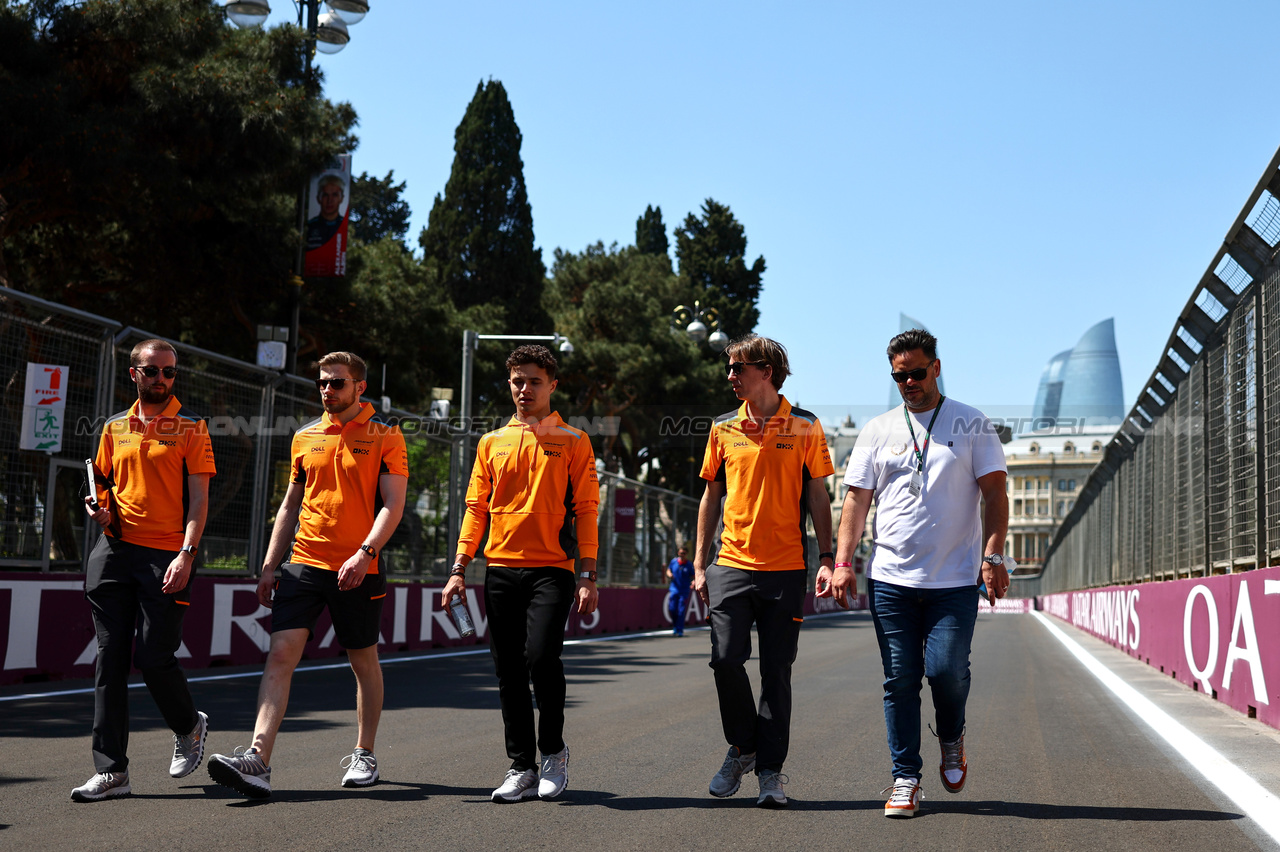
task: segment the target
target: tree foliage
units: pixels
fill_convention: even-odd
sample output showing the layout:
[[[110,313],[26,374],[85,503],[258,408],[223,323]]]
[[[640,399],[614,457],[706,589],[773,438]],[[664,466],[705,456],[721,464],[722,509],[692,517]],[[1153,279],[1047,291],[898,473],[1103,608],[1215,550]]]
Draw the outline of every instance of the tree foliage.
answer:
[[[292,25],[259,32],[229,28],[219,5],[198,0],[125,0],[73,3],[60,0],[4,1],[0,8],[0,114],[7,118],[0,139],[0,282],[229,354],[251,357],[256,322],[287,323],[287,286],[298,241],[295,206],[303,181],[335,153],[355,147],[353,108],[314,97],[302,74],[303,32]],[[299,144],[304,133],[310,141],[304,157]],[[210,304],[227,305],[231,310],[209,311]]]
[[[739,223],[728,206],[709,198],[703,203],[701,217],[690,213],[675,233],[679,275],[698,296],[700,303],[718,310],[721,329],[733,339],[753,331],[759,320],[758,300],[761,292],[765,261],[763,256],[757,257],[749,268],[746,264],[747,241],[743,225]]]
[[[635,246],[642,253],[661,256],[669,258],[669,243],[660,207],[647,206],[643,215],[637,219],[636,228]]]
[[[534,247],[533,220],[524,180],[520,152],[522,137],[504,87],[499,81],[480,82],[455,135],[455,160],[443,195],[437,195],[420,242],[426,257],[438,265],[444,287],[459,308],[488,303],[507,306],[507,331],[537,333],[546,332],[548,319],[540,306],[546,271],[539,250]]]
[[[383,178],[370,177],[366,171],[353,179],[348,214],[352,239],[368,243],[376,243],[389,235],[402,243],[408,230],[411,213],[410,205],[401,197],[407,186],[404,181],[393,184],[393,169]]]

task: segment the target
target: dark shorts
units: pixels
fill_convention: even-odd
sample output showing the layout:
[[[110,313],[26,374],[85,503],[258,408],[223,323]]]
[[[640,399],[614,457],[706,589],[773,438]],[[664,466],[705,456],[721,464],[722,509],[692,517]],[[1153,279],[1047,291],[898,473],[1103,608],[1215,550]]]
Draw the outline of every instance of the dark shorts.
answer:
[[[338,571],[322,569],[300,563],[286,563],[281,565],[276,583],[272,619],[272,632],[303,628],[309,630],[309,640],[314,634],[314,628],[322,609],[328,607],[338,643],[345,649],[357,650],[378,644],[383,602],[386,595],[386,579],[384,574],[368,574],[357,588],[345,591],[338,590]]]

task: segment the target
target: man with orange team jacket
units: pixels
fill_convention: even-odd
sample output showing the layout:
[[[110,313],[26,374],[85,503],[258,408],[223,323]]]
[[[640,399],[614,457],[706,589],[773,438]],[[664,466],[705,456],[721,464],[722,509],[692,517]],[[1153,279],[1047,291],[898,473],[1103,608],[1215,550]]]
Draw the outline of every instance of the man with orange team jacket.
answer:
[[[181,405],[172,392],[178,369],[176,349],[165,340],[151,339],[138,343],[131,352],[129,373],[137,388],[137,403],[105,422],[95,462],[95,494],[86,498],[87,512],[104,530],[86,562],[85,596],[91,607],[97,642],[92,748],[96,774],[70,794],[75,802],[91,802],[130,794],[127,751],[129,728],[128,678],[136,634],[135,662],[166,724],[174,731],[175,748],[170,768],[172,778],[186,777],[198,767],[204,755],[208,716],[196,709],[184,674],[176,658],[189,599],[194,560],[206,520],[209,481],[216,471],[206,424]]]
[[[743,773],[755,769],[759,783],[758,807],[786,807],[782,767],[788,751],[791,710],[791,668],[796,656],[806,590],[807,555],[806,512],[811,515],[823,566],[832,566],[830,499],[823,479],[834,472],[822,427],[814,414],[792,406],[779,392],[790,371],[785,347],[770,339],[750,334],[727,346],[727,376],[742,406],[716,420],[710,433],[701,474],[707,483],[700,505],[694,566],[694,590],[709,607],[712,647],[710,666],[714,671],[723,731],[730,747],[722,767],[708,786],[713,797],[728,797],[738,791]],[[751,652],[751,624],[758,632],[761,692],[757,711],[745,666]],[[715,560],[708,566],[710,548],[723,510],[723,533]]]
[[[406,445],[400,430],[377,419],[372,405],[359,400],[366,387],[366,362],[350,352],[331,352],[320,359],[318,385],[325,414],[296,431],[291,448],[292,479],[277,515],[257,591],[261,604],[272,609],[272,631],[269,652],[258,695],[258,708],[252,744],[231,755],[212,755],[208,771],[213,780],[251,798],[269,798],[272,750],[287,706],[292,676],[322,610],[328,608],[337,642],[345,649],[357,683],[357,736],[354,752],[343,760],[343,787],[369,787],[380,778],[374,746],[383,703],[383,683],[377,648],[386,581],[377,555],[399,524],[405,499],[408,473]]]
[[[597,606],[596,578],[598,483],[593,451],[585,433],[567,426],[549,404],[556,383],[557,360],[545,346],[523,345],[513,351],[506,362],[516,414],[506,426],[483,436],[479,442],[454,566],[441,598],[445,607],[455,593],[465,598],[464,573],[489,525],[484,596],[505,732],[507,754],[513,761],[501,785],[491,793],[494,802],[514,802],[526,798],[554,799],[567,786],[569,750],[563,739],[566,682],[561,657],[565,624],[575,600],[578,612],[589,615]],[[540,716],[536,734],[529,689],[532,680]],[[535,752],[541,749],[540,777]]]

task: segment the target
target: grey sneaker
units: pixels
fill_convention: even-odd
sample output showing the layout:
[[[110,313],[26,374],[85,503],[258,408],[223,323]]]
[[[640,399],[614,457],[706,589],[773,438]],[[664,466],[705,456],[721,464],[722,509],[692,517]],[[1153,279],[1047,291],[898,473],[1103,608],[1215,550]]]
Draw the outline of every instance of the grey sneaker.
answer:
[[[174,751],[169,772],[172,778],[182,778],[194,772],[199,766],[204,758],[206,737],[208,729],[208,716],[203,712],[199,712],[195,728],[187,735],[174,735]]]
[[[342,759],[341,766],[347,769],[342,781],[342,786],[349,788],[370,786],[377,782],[379,775],[376,758],[371,751],[357,747],[352,754]]]
[[[754,769],[755,765],[755,754],[742,755],[738,747],[731,745],[721,768],[711,781],[709,787],[710,794],[721,798],[731,796],[739,790],[743,774]]]
[[[502,784],[492,792],[491,797],[493,802],[514,802],[537,795],[538,775],[533,769],[527,770],[509,769]]]
[[[215,754],[210,757],[208,772],[213,781],[251,798],[267,798],[271,796],[270,777],[271,768],[265,765],[255,748],[237,747],[231,756]]]
[[[76,802],[92,802],[110,798],[128,796],[132,792],[127,771],[114,773],[97,773],[82,785],[73,789],[71,793],[71,799]]]
[[[550,755],[543,755],[541,767],[541,775],[538,786],[538,797],[545,800],[553,799],[563,791],[567,784],[567,766],[569,758],[569,751],[567,744],[561,752]]]
[[[758,776],[760,792],[757,802],[757,807],[774,808],[782,808],[787,806],[788,802],[784,790],[784,784],[789,783],[789,779],[784,775],[774,770],[762,769]]]

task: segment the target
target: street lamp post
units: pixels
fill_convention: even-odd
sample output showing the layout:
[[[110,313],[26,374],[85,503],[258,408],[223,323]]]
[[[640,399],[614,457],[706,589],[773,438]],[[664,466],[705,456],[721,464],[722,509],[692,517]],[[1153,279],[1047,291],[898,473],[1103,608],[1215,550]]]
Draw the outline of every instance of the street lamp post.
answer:
[[[314,89],[313,62],[315,51],[332,55],[342,50],[350,40],[348,26],[359,23],[369,11],[369,0],[323,0],[329,11],[321,15],[319,9],[321,0],[293,0],[298,13],[297,22],[299,27],[306,26],[308,36],[304,49],[304,83],[306,98],[311,99]],[[286,359],[286,371],[296,374],[299,337],[301,293],[305,265],[307,212],[310,183],[309,177],[304,179],[298,209],[299,242],[295,260],[295,270],[289,284],[290,320]],[[224,4],[228,18],[239,28],[256,28],[264,24],[271,12],[269,0],[229,0]],[[308,147],[307,126],[304,121],[299,156],[305,161]]]
[[[703,308],[698,300],[692,308],[684,305],[677,306],[672,312],[672,321],[676,330],[682,330],[696,345],[705,341],[714,351],[722,351],[729,342],[729,336],[719,328],[718,313],[714,308]]]
[[[464,330],[462,351],[461,404],[461,433],[450,460],[450,506],[449,519],[450,541],[456,542],[460,533],[462,515],[465,505],[467,478],[465,462],[469,454],[473,412],[472,408],[474,355],[481,340],[522,341],[550,342],[553,348],[567,356],[574,352],[574,347],[568,339],[558,333],[547,335],[519,335],[481,334],[472,330]]]

